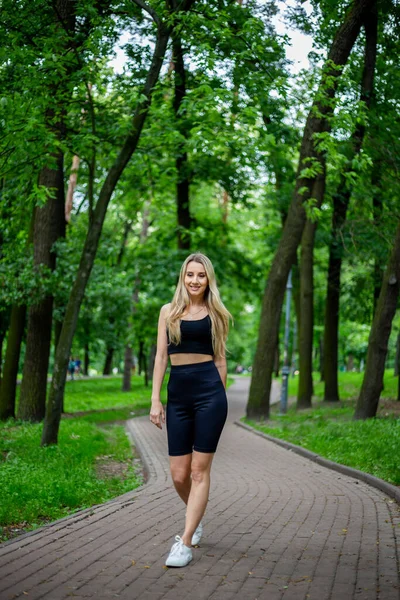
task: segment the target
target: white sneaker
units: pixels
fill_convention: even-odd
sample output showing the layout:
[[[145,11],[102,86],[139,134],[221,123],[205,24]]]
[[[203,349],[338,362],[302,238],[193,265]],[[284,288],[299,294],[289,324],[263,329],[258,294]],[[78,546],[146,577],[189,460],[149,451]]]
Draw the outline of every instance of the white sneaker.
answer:
[[[193,546],[198,545],[202,537],[203,531],[203,527],[202,522],[200,522],[192,537],[191,544]]]
[[[175,538],[176,541],[173,545],[166,561],[164,565],[171,567],[183,567],[187,565],[193,559],[192,551],[189,547],[185,546],[180,536],[178,534]]]

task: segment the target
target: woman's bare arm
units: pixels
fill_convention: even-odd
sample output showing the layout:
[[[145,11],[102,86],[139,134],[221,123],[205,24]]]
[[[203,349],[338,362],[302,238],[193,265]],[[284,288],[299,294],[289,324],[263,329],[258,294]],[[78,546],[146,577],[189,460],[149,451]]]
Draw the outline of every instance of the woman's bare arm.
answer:
[[[222,381],[225,388],[226,390],[227,378],[227,366],[226,357],[218,357],[214,356],[214,361],[216,366],[218,370]]]
[[[150,421],[162,430],[162,423],[165,422],[165,415],[164,408],[160,399],[160,393],[168,362],[166,323],[166,319],[170,305],[168,304],[161,307],[158,324],[157,349],[154,366],[152,386],[151,408],[150,415]]]

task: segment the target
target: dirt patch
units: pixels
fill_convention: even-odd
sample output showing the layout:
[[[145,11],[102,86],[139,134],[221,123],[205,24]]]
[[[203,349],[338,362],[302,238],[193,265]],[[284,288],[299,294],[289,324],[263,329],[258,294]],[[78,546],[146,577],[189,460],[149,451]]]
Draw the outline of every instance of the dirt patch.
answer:
[[[382,417],[387,417],[392,416],[400,419],[400,402],[395,399],[391,398],[382,398],[379,403],[378,409],[377,416]]]
[[[116,461],[107,456],[101,456],[96,458],[97,463],[95,468],[96,476],[101,479],[117,478],[122,479],[125,477],[130,466],[130,463]]]
[[[22,535],[33,530],[32,524],[24,521],[20,523],[15,523],[4,525],[0,527],[0,543],[4,542]],[[43,526],[52,521],[51,519],[44,517],[38,517],[35,521],[37,526]]]

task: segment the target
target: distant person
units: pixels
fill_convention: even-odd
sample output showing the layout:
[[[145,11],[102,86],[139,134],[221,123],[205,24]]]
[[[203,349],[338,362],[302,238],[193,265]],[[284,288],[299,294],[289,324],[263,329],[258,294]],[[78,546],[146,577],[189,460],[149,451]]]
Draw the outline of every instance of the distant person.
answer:
[[[70,374],[70,380],[74,380],[75,366],[75,362],[73,358],[71,357],[70,357],[68,365],[68,371]]]
[[[221,301],[212,264],[204,254],[196,253],[187,257],[182,266],[176,290],[171,303],[162,306],[159,317],[157,347],[153,377],[152,405],[150,415],[151,422],[161,429],[166,417],[160,399],[160,392],[169,357],[171,364],[166,412],[168,443],[171,473],[176,491],[187,507],[184,531],[181,538],[178,534],[165,564],[172,567],[185,567],[193,558],[191,546],[199,543],[202,536],[203,527],[201,521],[207,505],[209,494],[211,465],[227,415],[226,381],[227,373],[225,350],[230,314]]]
[[[78,375],[82,374],[81,373],[81,368],[82,362],[79,358],[76,358],[74,362],[75,362],[75,373]]]

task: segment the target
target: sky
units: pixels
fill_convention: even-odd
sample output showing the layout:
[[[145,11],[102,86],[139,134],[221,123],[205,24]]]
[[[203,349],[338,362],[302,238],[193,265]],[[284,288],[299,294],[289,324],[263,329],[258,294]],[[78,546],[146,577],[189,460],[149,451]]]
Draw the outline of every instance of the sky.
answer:
[[[311,36],[305,35],[298,31],[288,29],[284,22],[282,12],[288,7],[293,7],[297,4],[296,0],[287,0],[277,2],[280,12],[273,20],[277,33],[282,35],[284,34],[288,35],[291,41],[291,45],[286,46],[286,52],[287,58],[294,62],[291,69],[292,73],[298,73],[302,68],[306,68],[310,65],[307,57],[312,48],[312,40]],[[312,12],[312,7],[309,1],[302,2],[303,10],[304,8],[309,16]]]
[[[297,31],[288,29],[283,20],[282,14],[285,8],[297,5],[296,0],[282,0],[277,2],[280,12],[273,20],[277,33],[282,34],[287,34],[291,40],[291,44],[286,47],[287,58],[293,62],[291,70],[293,74],[297,73],[303,68],[307,68],[309,64],[307,57],[312,48],[312,38]],[[122,73],[126,59],[125,53],[121,47],[129,41],[129,34],[125,31],[121,36],[118,44],[115,48],[116,56],[110,63],[117,73]],[[301,4],[309,15],[312,11],[311,3],[307,0]]]

